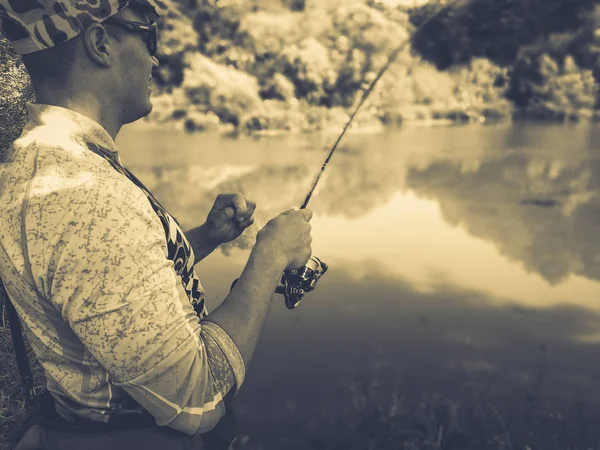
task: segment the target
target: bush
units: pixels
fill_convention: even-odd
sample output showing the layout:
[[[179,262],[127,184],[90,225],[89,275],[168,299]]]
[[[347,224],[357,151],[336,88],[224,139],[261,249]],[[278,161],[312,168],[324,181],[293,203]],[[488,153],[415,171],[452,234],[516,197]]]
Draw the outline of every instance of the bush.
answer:
[[[0,126],[2,129],[0,136],[0,161],[10,145],[21,133],[27,119],[25,107],[25,103],[34,100],[34,94],[31,86],[29,77],[22,64],[20,58],[11,45],[5,38],[0,35]]]
[[[322,104],[325,98],[325,88],[332,85],[335,80],[335,73],[331,62],[329,58],[329,51],[325,46],[314,38],[310,37],[300,42],[298,45],[293,45],[284,49],[281,56],[281,72],[293,82],[295,86],[296,97],[299,99],[307,99],[308,102],[314,104]]]
[[[284,47],[294,42],[299,38],[297,23],[299,17],[303,14],[284,11],[277,14],[264,11],[257,12],[248,14],[241,19],[239,29],[240,37],[238,41],[240,45],[258,55],[271,54],[275,55],[281,52]]]
[[[327,106],[342,106],[349,107],[354,103],[357,92],[367,87],[370,80],[374,78],[378,70],[385,64],[390,53],[397,48],[399,44],[410,37],[406,27],[386,17],[383,12],[358,1],[352,2],[340,2],[330,13],[332,17],[333,26],[328,34],[328,46],[332,49],[331,58],[334,70],[338,73],[334,86],[330,90]]]
[[[263,99],[273,99],[282,100],[289,102],[296,100],[295,89],[294,83],[280,73],[275,73],[272,78],[266,81],[261,89],[260,94]]]
[[[546,53],[537,56],[534,49],[522,53],[518,59],[514,69],[508,94],[509,98],[514,101],[519,110],[518,115],[522,117],[529,117],[537,119],[563,121],[570,117],[576,121],[583,115],[589,115],[586,111],[592,110],[595,106],[598,93],[598,88],[591,70],[581,70],[577,65],[572,57],[568,56],[560,63]]]
[[[183,86],[191,104],[204,106],[215,113],[221,121],[238,126],[243,115],[259,107],[261,102],[258,92],[258,81],[253,77],[230,66],[225,66],[217,64],[205,56],[198,53],[186,54]]]
[[[259,111],[250,113],[244,117],[241,127],[246,131],[252,132],[259,131],[289,131],[296,132],[305,130],[307,127],[307,121],[305,115],[296,109],[288,108],[284,102],[267,100]]]

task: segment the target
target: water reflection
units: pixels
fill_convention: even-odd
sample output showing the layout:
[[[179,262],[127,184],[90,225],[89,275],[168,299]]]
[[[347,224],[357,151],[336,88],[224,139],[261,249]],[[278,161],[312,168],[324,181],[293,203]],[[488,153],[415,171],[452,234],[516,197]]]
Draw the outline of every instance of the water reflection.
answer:
[[[562,282],[574,274],[597,280],[600,276],[600,246],[595,239],[600,212],[598,183],[600,179],[600,160],[573,156],[561,159],[556,155],[511,154],[486,160],[473,170],[464,170],[459,161],[436,161],[424,169],[408,168],[407,185],[420,196],[434,199],[439,203],[444,220],[455,226],[461,226],[471,235],[493,243],[501,254],[510,259],[522,263],[527,271],[537,273],[553,285]]]
[[[596,128],[531,126],[518,125],[513,127],[481,127],[422,130],[411,129],[396,133],[349,136],[331,162],[310,205],[317,215],[337,222],[340,232],[366,251],[364,257],[379,257],[380,249],[391,246],[407,222],[414,222],[413,211],[431,208],[429,202],[415,202],[410,193],[419,199],[436,201],[442,213],[441,220],[453,227],[459,227],[472,237],[491,243],[502,257],[520,264],[527,273],[539,274],[547,282],[556,285],[576,276],[597,280],[600,274],[600,251],[594,238],[599,212],[600,163],[591,145],[600,135]],[[303,137],[299,139],[260,140],[242,139],[236,143],[225,140],[209,140],[206,145],[192,145],[188,135],[170,137],[170,150],[183,156],[163,162],[165,154],[146,142],[142,146],[147,157],[139,158],[140,151],[129,153],[133,170],[162,200],[186,228],[202,222],[216,195],[221,192],[240,192],[258,201],[257,222],[240,240],[225,247],[225,252],[234,247],[248,248],[253,245],[256,231],[276,213],[301,204],[326,153],[322,138]],[[379,233],[390,241],[376,246],[364,245],[344,232],[350,223],[380,213],[379,209],[388,209],[390,222],[372,223],[359,234]],[[435,259],[427,244],[432,232],[441,228],[439,224],[421,222],[424,232],[413,237],[425,247],[413,250]],[[126,136],[125,145],[140,145]],[[407,200],[404,204],[395,200],[401,193]],[[182,159],[190,164],[173,165]],[[305,151],[320,147],[322,151]],[[195,137],[200,143],[205,137]]]
[[[600,325],[600,314],[586,308],[566,305],[522,308],[517,300],[505,299],[500,301],[491,294],[442,282],[432,285],[428,292],[423,292],[407,278],[386,274],[376,265],[365,263],[334,265],[318,289],[306,296],[301,306],[293,312],[286,310],[281,299],[274,304],[244,390],[240,393],[239,408],[246,426],[255,430],[264,428],[265,421],[272,425],[295,421],[310,420],[316,409],[338,417],[353,409],[356,398],[349,392],[359,374],[374,384],[373,393],[383,404],[391,400],[391,387],[395,385],[407,398],[429,392],[457,395],[468,385],[487,386],[506,395],[520,394],[542,389],[548,403],[583,399],[600,402],[600,392],[597,387],[600,375],[595,356],[600,349],[600,341],[586,338],[595,336]],[[199,267],[209,281],[208,290],[219,289],[217,279],[225,273],[233,275],[230,259],[219,255]],[[295,406],[292,412],[288,407],[290,402]],[[259,404],[261,415],[255,414]]]
[[[316,212],[312,222],[314,253],[331,266],[327,274],[294,312],[286,309],[280,296],[273,305],[248,377],[237,401],[242,429],[251,434],[281,430],[281,436],[318,419],[355,413],[366,407],[364,391],[355,387],[367,383],[370,401],[393,409],[398,394],[419,404],[426,395],[439,395],[463,405],[467,390],[475,386],[494,397],[508,429],[527,428],[527,411],[537,398],[544,398],[544,406],[572,420],[573,401],[590,404],[591,416],[575,418],[586,427],[598,416],[600,370],[596,360],[600,346],[600,294],[598,245],[595,238],[599,216],[599,162],[592,144],[600,141],[600,132],[593,128],[526,127],[472,127],[431,130],[408,129],[398,133],[348,136],[341,152],[335,155],[310,206]],[[239,276],[258,229],[275,213],[301,204],[327,152],[321,138],[310,137],[228,141],[205,136],[133,134],[121,138],[122,158],[186,228],[202,223],[218,192],[241,192],[259,203],[257,223],[238,241],[197,265],[212,310],[225,296],[232,280]],[[550,423],[539,435],[555,428]]]

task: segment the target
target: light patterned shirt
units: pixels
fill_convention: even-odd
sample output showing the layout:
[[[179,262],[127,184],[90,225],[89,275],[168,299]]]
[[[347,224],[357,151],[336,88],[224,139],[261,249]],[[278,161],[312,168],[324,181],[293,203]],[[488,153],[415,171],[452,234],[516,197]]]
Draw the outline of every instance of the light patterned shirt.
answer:
[[[233,389],[237,392],[245,377],[245,366],[238,349],[224,330],[210,321],[204,303],[204,292],[194,268],[194,253],[178,223],[121,163],[113,138],[98,123],[76,112],[59,107],[32,103],[27,105],[29,120],[20,138],[14,142],[0,168],[0,276],[17,311],[36,355],[45,370],[48,388],[56,401],[58,413],[66,418],[108,422],[124,414],[150,413],[159,425],[167,426],[191,435],[211,430],[225,413],[223,398]]]

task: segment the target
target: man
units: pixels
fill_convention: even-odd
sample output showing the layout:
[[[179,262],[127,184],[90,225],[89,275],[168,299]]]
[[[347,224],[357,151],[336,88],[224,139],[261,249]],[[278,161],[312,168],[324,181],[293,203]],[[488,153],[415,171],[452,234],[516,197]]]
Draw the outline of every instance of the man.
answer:
[[[238,283],[219,307],[209,314],[204,305],[204,294],[193,265],[224,243],[236,238],[253,222],[255,203],[237,194],[219,195],[204,224],[184,233],[175,220],[132,173],[122,166],[114,141],[121,127],[152,112],[149,87],[156,49],[155,19],[166,12],[164,0],[0,0],[2,31],[22,56],[35,90],[36,104],[28,104],[29,122],[0,167],[0,277],[20,317],[36,355],[44,368],[59,427],[39,423],[28,430],[17,449],[35,449],[208,448],[202,440],[227,412],[224,399],[238,391],[257,344],[274,291],[284,269],[303,267],[311,253],[310,210],[286,211],[273,219],[261,230]]]

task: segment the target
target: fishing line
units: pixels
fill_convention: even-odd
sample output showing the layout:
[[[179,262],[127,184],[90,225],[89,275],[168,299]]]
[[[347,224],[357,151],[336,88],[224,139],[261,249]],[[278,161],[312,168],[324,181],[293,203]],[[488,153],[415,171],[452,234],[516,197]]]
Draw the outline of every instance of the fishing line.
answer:
[[[300,208],[301,210],[306,208],[327,165],[331,159],[336,149],[359,110],[371,93],[377,83],[383,75],[394,62],[407,45],[411,42],[411,37],[415,35],[425,26],[431,21],[442,13],[448,11],[450,7],[461,2],[463,0],[457,0],[447,5],[429,17],[423,22],[413,31],[412,35],[405,39],[400,46],[389,55],[387,61],[382,67],[372,82],[364,92],[361,99],[357,105],[329,153],[316,177],[313,185]]]
[[[448,11],[453,7],[461,3],[469,3],[462,0],[456,0],[449,3],[444,7],[423,21],[412,33],[409,37],[405,39],[399,47],[390,54],[387,61],[380,70],[375,78],[364,92],[360,101],[357,105],[329,153],[322,166],[313,184],[300,209],[306,208],[327,165],[331,159],[338,145],[361,107],[373,90],[375,86],[380,79],[397,58],[404,48],[411,42],[411,38],[415,36],[419,31],[434,19],[443,13]],[[553,12],[561,7],[566,6],[563,4],[559,4],[548,12]],[[477,4],[477,1],[472,2]],[[444,3],[442,0],[440,3]]]

